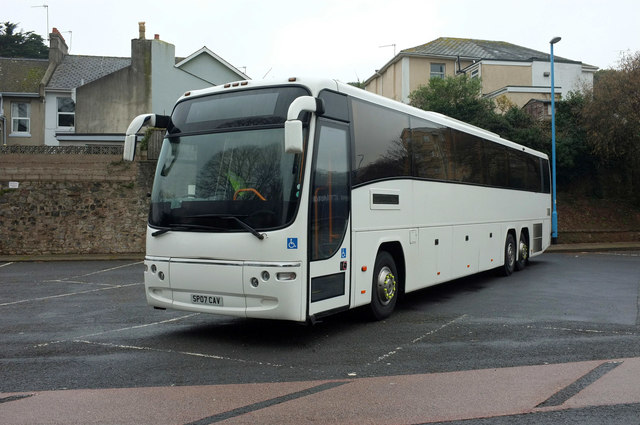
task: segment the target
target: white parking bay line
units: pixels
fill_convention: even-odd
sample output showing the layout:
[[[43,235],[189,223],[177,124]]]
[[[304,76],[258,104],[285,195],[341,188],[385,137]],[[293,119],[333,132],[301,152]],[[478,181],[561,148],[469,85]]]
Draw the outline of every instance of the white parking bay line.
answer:
[[[84,277],[91,276],[119,269],[136,265],[144,263],[142,261],[136,261],[138,262],[129,263],[122,265],[96,271],[84,274],[61,279],[49,280],[45,282],[69,282],[73,279],[83,278]]]
[[[14,264],[14,262],[7,262],[9,263],[0,264],[0,268],[11,265],[12,264]]]
[[[51,341],[46,343],[41,343],[34,346],[35,348],[51,345],[63,343],[73,340],[86,338],[98,336],[110,333],[120,332],[130,330],[142,328],[168,323],[175,322],[192,317],[199,315],[201,313],[193,313],[161,321],[121,328],[114,329],[100,332],[73,337],[68,339]]]
[[[86,340],[74,339],[73,342],[91,345],[129,350],[134,350],[149,351],[190,356],[199,357],[217,360],[221,360],[247,364],[252,364],[276,367],[283,367],[283,365],[260,361],[241,359],[210,354],[191,352],[179,351],[168,349],[155,348],[149,347],[117,344],[90,341]]]
[[[89,276],[107,272],[123,268],[132,266],[134,265],[143,264],[143,261],[139,261],[135,262],[126,264],[101,270],[74,277],[76,278]]]
[[[0,303],[0,307],[32,302],[40,301],[59,298],[89,293],[123,288],[140,285],[142,285],[145,283],[132,283],[134,284],[115,285],[108,287],[74,292],[55,295],[45,297],[41,297],[21,300],[4,303]]]

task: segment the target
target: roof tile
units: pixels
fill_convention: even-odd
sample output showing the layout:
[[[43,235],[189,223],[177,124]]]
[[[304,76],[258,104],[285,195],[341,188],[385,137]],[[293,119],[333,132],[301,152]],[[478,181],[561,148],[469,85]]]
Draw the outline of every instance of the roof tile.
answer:
[[[0,58],[0,92],[29,93],[38,93],[40,84],[48,66],[48,59],[4,58]]]
[[[97,56],[69,55],[64,57],[63,61],[59,64],[48,83],[47,88],[64,89],[72,89],[96,80],[131,65],[131,58]]]
[[[485,60],[516,61],[530,61],[534,60],[549,61],[549,54],[521,46],[502,41],[496,41],[446,37],[442,37],[428,43],[411,48],[402,50],[401,53],[429,56],[441,56],[462,57],[466,59]],[[581,63],[563,58],[554,55],[555,60],[561,62],[568,62]]]

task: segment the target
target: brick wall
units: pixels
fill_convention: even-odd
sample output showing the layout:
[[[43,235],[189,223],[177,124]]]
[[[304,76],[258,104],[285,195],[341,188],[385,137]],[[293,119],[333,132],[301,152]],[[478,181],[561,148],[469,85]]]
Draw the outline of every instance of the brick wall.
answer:
[[[100,254],[143,253],[148,206],[147,193],[151,190],[155,161],[122,162],[120,150],[49,149],[48,153],[28,153],[4,150],[0,151],[0,255]],[[19,188],[10,188],[10,182],[17,182]]]

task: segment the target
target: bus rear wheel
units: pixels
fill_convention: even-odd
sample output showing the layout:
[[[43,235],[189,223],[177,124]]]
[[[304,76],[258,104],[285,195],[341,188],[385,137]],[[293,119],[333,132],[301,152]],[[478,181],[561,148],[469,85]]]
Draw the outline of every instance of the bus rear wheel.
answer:
[[[524,269],[528,263],[529,257],[529,250],[527,238],[523,231],[521,232],[518,245],[518,259],[515,264],[515,269],[519,271]]]
[[[397,279],[397,269],[392,255],[385,251],[381,251],[377,255],[374,268],[372,287],[371,314],[374,320],[383,320],[391,315],[395,307],[398,297],[399,285]]]
[[[507,236],[505,243],[504,256],[504,265],[498,269],[499,273],[504,276],[510,276],[515,269],[516,259],[516,244],[513,236],[510,232]]]

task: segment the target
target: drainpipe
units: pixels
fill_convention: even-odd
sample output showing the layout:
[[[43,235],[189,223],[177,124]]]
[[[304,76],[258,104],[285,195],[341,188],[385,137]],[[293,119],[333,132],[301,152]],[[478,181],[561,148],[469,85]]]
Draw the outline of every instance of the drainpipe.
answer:
[[[6,145],[6,118],[4,114],[3,103],[3,98],[1,93],[0,96],[0,119],[2,122],[2,132],[0,136],[2,139],[2,145]]]

